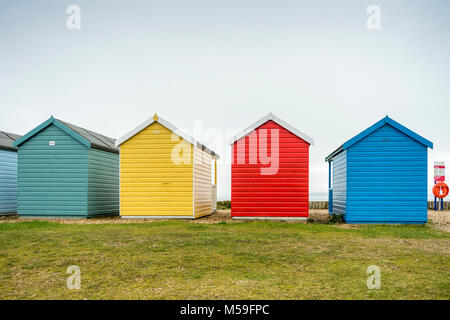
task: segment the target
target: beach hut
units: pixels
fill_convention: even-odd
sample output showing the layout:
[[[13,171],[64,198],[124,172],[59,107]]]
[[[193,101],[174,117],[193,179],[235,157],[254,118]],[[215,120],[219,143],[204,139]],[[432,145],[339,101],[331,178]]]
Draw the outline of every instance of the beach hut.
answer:
[[[174,126],[167,121],[155,114],[153,118],[149,119],[116,141],[116,146],[120,146],[120,212],[122,218],[185,218],[194,219],[211,214],[215,207],[216,201],[215,195],[216,170],[214,173],[214,186],[212,182],[212,165],[216,169],[216,160],[220,157],[211,150]]]
[[[343,144],[324,159],[329,163],[329,212],[341,215],[347,223],[427,223],[427,154],[428,148],[434,148],[432,143],[387,116]]]
[[[271,113],[270,113],[239,133],[230,140],[232,151],[231,180],[231,216],[236,219],[243,219],[247,218],[256,219],[307,219],[309,210],[309,148],[313,143],[313,139]]]
[[[14,146],[18,147],[18,210],[19,216],[61,217],[91,217],[103,215],[119,215],[119,150],[115,146],[115,140],[52,117],[14,142]]]
[[[18,135],[2,131],[0,131],[0,215],[15,213],[17,212],[17,148],[13,147],[13,142],[21,137]]]

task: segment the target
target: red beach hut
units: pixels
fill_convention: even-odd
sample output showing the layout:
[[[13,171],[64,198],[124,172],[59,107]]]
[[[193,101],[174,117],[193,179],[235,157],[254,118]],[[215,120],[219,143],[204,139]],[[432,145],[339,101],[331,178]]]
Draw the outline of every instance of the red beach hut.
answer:
[[[235,136],[230,141],[232,149],[231,182],[231,217],[237,219],[307,219],[309,210],[309,148],[313,143],[313,139],[271,113],[257,121]]]

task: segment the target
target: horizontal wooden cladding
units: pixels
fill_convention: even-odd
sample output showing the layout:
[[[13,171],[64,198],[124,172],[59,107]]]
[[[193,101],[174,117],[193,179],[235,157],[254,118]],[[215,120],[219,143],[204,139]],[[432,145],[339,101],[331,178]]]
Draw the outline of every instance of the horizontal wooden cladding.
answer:
[[[53,124],[46,128],[21,145],[18,152],[18,164],[19,168],[18,179],[18,213],[22,216],[87,216],[88,174],[88,149],[83,145]],[[55,141],[55,145],[50,145],[49,141]]]
[[[168,179],[171,180],[172,178],[176,179],[174,181],[178,179],[189,178],[189,176],[192,180],[192,172],[190,173],[185,170],[179,170],[175,167],[172,171],[170,168],[167,168],[163,170],[144,172],[139,172],[135,171],[131,172],[127,172],[126,170],[121,170],[121,176],[124,176],[125,179],[130,179],[137,178],[135,179],[144,178]]]
[[[345,218],[347,222],[390,222],[405,223],[415,221],[425,222],[427,218],[427,148],[420,143],[391,126],[386,124],[367,137],[361,140],[347,150],[347,214]]]
[[[293,166],[282,166],[277,168],[276,175],[279,176],[294,177],[299,176],[303,176],[307,175],[307,173],[305,169],[309,166],[305,165],[304,167],[296,165],[295,167]],[[261,166],[255,167],[251,167],[251,165],[246,165],[248,166],[233,166],[234,172],[235,173],[239,174],[239,176],[242,174],[262,175],[261,170]]]
[[[275,192],[269,195],[262,193],[255,193],[250,195],[248,194],[236,193],[236,192],[232,194],[232,196],[235,204],[237,205],[241,203],[253,202],[257,201],[263,203],[282,202],[287,203],[302,202],[302,203],[308,200],[309,196],[307,193],[299,194],[287,194],[279,192]]]
[[[133,172],[133,170],[137,170],[138,171],[143,169],[141,168],[154,169],[162,169],[167,168],[167,161],[170,161],[170,159],[159,159],[156,161],[149,161],[138,159],[131,159],[131,160],[128,158],[122,161],[122,162],[127,165],[125,169],[129,172]],[[183,164],[177,164],[176,167],[181,169],[185,169],[185,168],[190,166],[190,163],[189,165]]]
[[[146,185],[150,186],[157,185],[161,186],[168,185],[184,186],[188,185],[192,186],[192,177],[187,177],[189,176],[183,177],[166,176],[156,177],[148,177],[137,176],[133,177],[127,177],[121,178],[124,186],[129,185]]]
[[[278,179],[276,176],[256,176],[256,177],[249,175],[250,176],[245,176],[237,178],[232,177],[232,184],[239,186],[245,186],[252,185],[256,187],[260,187],[264,188],[268,187],[284,185],[297,186],[303,187],[308,184],[308,177],[303,177],[298,178],[294,177]]]
[[[260,210],[269,211],[273,211],[273,208],[281,209],[285,208],[290,209],[296,208],[297,209],[309,209],[309,204],[305,206],[304,201],[288,201],[284,202],[279,199],[274,200],[270,201],[259,201],[256,199],[251,201],[245,202],[237,202],[233,204],[233,209],[238,210],[241,208],[245,208],[248,210],[253,210],[257,211]]]
[[[413,169],[417,170],[422,171],[424,170],[423,165],[423,161],[417,161],[411,160],[410,162],[406,162],[402,164],[400,163],[387,162],[361,163],[349,163],[348,166],[349,168],[354,167],[353,172],[361,171],[384,172],[408,172],[408,170]],[[370,170],[366,169],[370,168]]]
[[[257,188],[262,190],[269,188],[269,189],[274,188],[278,189],[281,188],[301,188],[303,191],[305,185],[299,184],[299,181],[294,179],[295,180],[272,181],[257,181],[245,179],[237,180],[232,180],[233,189],[238,188],[248,189],[248,191],[252,191],[252,188]],[[307,184],[307,180],[302,182]],[[271,183],[270,185],[267,185],[266,182]]]
[[[394,192],[390,192],[392,193],[384,193],[383,196],[386,202],[390,202],[391,201],[395,202],[400,205],[402,205],[405,203],[409,203],[417,199],[417,194],[413,193],[406,193],[402,195],[402,202],[398,202],[398,193]],[[366,203],[370,202],[373,198],[370,191],[366,193],[363,193],[352,197],[352,201],[360,201]],[[423,195],[423,192],[420,192],[421,195]]]
[[[91,149],[89,152],[89,161],[88,210],[89,216],[96,216],[104,214],[113,215],[119,215],[119,155],[117,154],[95,149]]]
[[[301,159],[304,158],[304,152],[305,152],[309,149],[309,145],[308,147],[303,147],[283,146],[280,142],[280,147],[284,148],[282,149],[278,149],[278,154],[283,155],[289,155],[292,157],[297,157]],[[250,155],[259,157],[260,151],[259,149],[250,149],[246,148],[244,153],[244,150],[240,150],[238,146],[234,144],[234,155],[237,156],[244,155],[248,156]],[[269,156],[270,157],[272,149],[269,146],[265,155]]]
[[[192,145],[176,136],[168,129],[158,123],[154,123],[149,126],[122,144],[120,152],[120,204],[121,208],[120,214],[124,216],[193,216],[193,201],[192,197],[193,181]],[[172,158],[172,150],[180,145],[188,158],[182,158],[186,163],[177,164]]]
[[[263,166],[268,165],[272,162],[281,163],[307,163],[306,159],[303,152],[291,151],[292,152],[286,151],[288,152],[280,152],[276,155],[273,155],[274,159],[272,160],[270,152],[267,157],[263,157],[255,156],[247,154],[240,154],[239,156],[235,153],[233,153],[234,157],[232,160],[232,164],[240,165],[243,164],[248,164],[253,165],[258,164]],[[268,159],[263,161],[261,160],[267,158]]]
[[[125,193],[131,198],[133,197],[142,198],[142,197],[149,198],[155,197],[155,198],[168,196],[169,197],[190,197],[191,193],[187,191],[179,191],[168,189],[170,190],[150,191],[140,191],[142,190],[134,191],[122,191]]]
[[[288,160],[287,162],[285,158],[280,158],[278,164],[278,168],[281,169],[300,168],[304,168],[309,163],[309,159],[302,159],[294,158],[288,159],[289,161]],[[245,162],[246,163],[234,163],[233,162],[232,167],[237,169],[241,168],[245,168],[251,170],[255,170],[261,168],[270,167],[271,163],[270,162],[266,164],[257,163],[257,164]]]
[[[136,209],[133,209],[129,210],[121,210],[121,216],[128,217],[141,217],[145,218],[158,217],[162,218],[163,217],[179,217],[181,218],[192,217],[192,214],[186,214],[186,212],[182,211],[183,212],[167,211],[156,210],[148,211],[139,211]]]
[[[252,194],[250,195],[251,197],[255,196],[269,196],[275,193],[281,193],[281,195],[288,196],[293,196],[297,197],[305,195],[307,196],[308,194],[305,188],[301,188],[298,190],[292,190],[292,188],[282,188],[272,189],[274,188],[259,189],[258,191],[254,191],[253,188],[238,188],[240,189],[232,190],[232,195],[237,196],[242,195],[240,194],[247,195],[246,191],[250,191],[253,190]]]
[[[125,157],[124,155],[123,158],[123,163],[126,164],[141,164],[148,163],[165,162],[169,161],[173,162],[172,155],[166,152],[167,153],[161,154],[156,154],[158,153],[153,154],[151,158],[148,158],[148,153],[143,153],[140,151],[136,151],[136,153],[132,153],[128,152]],[[188,160],[192,160],[190,159],[185,159]]]
[[[12,151],[0,150],[0,213],[8,213],[17,212],[17,153]]]
[[[159,207],[155,205],[156,200],[160,204],[159,208],[176,208],[191,205],[191,200],[188,198],[177,198],[168,197],[156,199],[152,198],[142,199],[130,198],[126,200],[122,200],[121,204],[131,207],[149,207],[153,209]]]
[[[266,208],[268,207],[262,208],[246,207],[244,208],[237,208],[233,209],[232,217],[239,217],[243,216],[248,217],[283,217],[288,216],[297,217],[295,216],[302,217],[308,217],[309,208],[297,208],[293,207],[287,208]]]
[[[232,190],[232,194],[237,193],[247,193],[252,194],[266,192],[293,192],[299,193],[306,192],[308,186],[308,182],[301,183],[295,182],[297,183],[278,185],[268,185],[264,183],[245,183],[239,184],[232,180],[233,189]],[[291,188],[297,188],[294,190]]]
[[[268,121],[255,131],[258,138],[261,129],[279,129],[279,146],[277,163],[279,168],[271,175],[261,175],[261,168],[269,168],[272,163],[262,164],[259,158],[258,149],[249,150],[249,137],[246,138],[245,152],[241,152],[238,157],[237,151],[242,151],[236,142],[233,146],[232,176],[231,180],[232,186],[231,198],[232,202],[232,217],[307,217],[309,205],[309,144],[298,137],[272,121]],[[269,130],[267,150],[269,161],[271,154],[271,147]],[[250,159],[257,160],[258,164],[251,164]]]
[[[163,192],[163,193],[168,195],[174,192],[182,192],[191,195],[192,191],[188,190],[193,184],[189,184],[185,186],[180,186],[179,184],[171,185],[151,184],[153,185],[145,184],[133,184],[129,185],[121,184],[121,194],[124,196],[128,196],[137,193],[141,194],[145,197],[148,194],[154,194],[159,192]]]
[[[308,179],[308,173],[302,172],[294,173],[288,174],[290,173],[278,173],[271,175],[269,174],[263,175],[259,172],[253,173],[249,172],[245,172],[239,173],[240,172],[236,173],[237,176],[232,177],[233,180],[238,181],[242,180],[243,179],[252,178],[256,180],[254,181],[261,181],[269,179],[270,180],[266,182],[268,182],[276,180],[283,181],[291,181],[295,180],[298,181],[303,181]]]

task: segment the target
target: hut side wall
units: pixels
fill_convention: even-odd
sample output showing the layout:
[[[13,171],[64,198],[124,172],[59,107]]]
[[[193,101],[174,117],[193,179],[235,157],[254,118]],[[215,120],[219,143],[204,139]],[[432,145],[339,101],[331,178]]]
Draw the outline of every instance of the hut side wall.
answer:
[[[212,186],[211,167],[212,157],[206,152],[197,147],[194,147],[194,214],[195,218],[211,214],[213,209],[212,206]]]
[[[17,152],[4,150],[0,150],[0,215],[2,214],[17,213]]]
[[[333,180],[333,213],[343,215],[345,219],[346,207],[347,181],[347,151],[345,150],[342,152],[333,159],[333,174],[332,172]]]
[[[108,215],[119,215],[119,155],[114,153],[96,149],[89,149],[89,165],[88,198],[88,210],[89,216]]]

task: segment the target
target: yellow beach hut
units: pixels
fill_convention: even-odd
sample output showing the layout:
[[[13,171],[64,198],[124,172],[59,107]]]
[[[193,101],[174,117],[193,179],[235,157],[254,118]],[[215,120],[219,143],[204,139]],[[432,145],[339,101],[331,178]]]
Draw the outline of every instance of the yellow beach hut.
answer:
[[[185,218],[194,219],[211,214],[216,209],[216,196],[217,170],[216,162],[219,157],[216,153],[183,132],[167,121],[155,114],[153,118],[149,119],[116,141],[116,146],[120,146],[120,215],[124,218]],[[212,181],[213,169],[214,167],[214,181]]]

